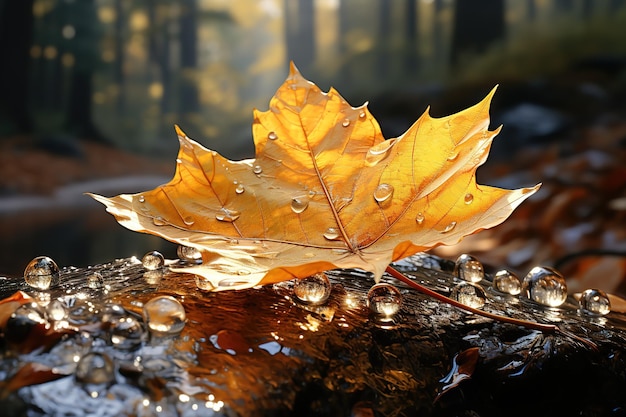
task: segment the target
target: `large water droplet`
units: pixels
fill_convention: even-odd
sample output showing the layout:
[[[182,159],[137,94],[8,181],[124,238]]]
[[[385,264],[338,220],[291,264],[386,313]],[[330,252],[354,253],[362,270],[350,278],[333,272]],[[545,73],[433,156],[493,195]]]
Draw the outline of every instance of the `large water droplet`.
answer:
[[[79,360],[75,372],[75,377],[78,382],[85,384],[108,384],[114,381],[115,377],[115,369],[113,360],[106,353],[94,352],[89,352]]]
[[[309,304],[317,305],[326,302],[330,295],[331,291],[331,284],[325,273],[318,273],[311,276],[301,279],[296,280],[293,290],[296,298],[300,301]]]
[[[461,254],[457,259],[455,263],[454,271],[454,275],[460,279],[470,282],[474,283],[479,282],[484,278],[484,269],[482,263],[472,256],[467,254]]]
[[[253,173],[257,175],[261,174],[263,171],[262,167],[259,165],[255,165],[253,168]]]
[[[46,256],[39,256],[30,261],[26,267],[24,273],[24,279],[29,286],[41,290],[47,290],[50,286],[53,280],[57,278],[60,270],[54,260]]]
[[[402,295],[398,289],[394,286],[386,283],[380,283],[371,287],[367,296],[367,303],[371,313],[376,321],[384,322],[388,322],[392,321],[395,315],[400,311],[402,304]]]
[[[359,117],[360,119],[364,119],[366,116],[366,112],[363,110],[362,109],[359,113]]]
[[[378,203],[382,203],[389,200],[392,196],[394,191],[394,187],[390,184],[382,183],[376,189],[373,194],[374,198]]]
[[[58,299],[55,299],[50,302],[46,308],[47,313],[50,319],[56,321],[60,321],[65,319],[68,315],[68,309],[64,302]]]
[[[177,255],[181,261],[192,263],[200,263],[202,260],[202,253],[198,249],[189,246],[179,245],[177,249]]]
[[[142,195],[138,197],[138,201],[141,203],[144,203],[145,201],[145,197]]]
[[[464,197],[464,203],[468,205],[472,203],[474,199],[474,198],[473,194],[469,193],[467,193]]]
[[[493,279],[493,287],[498,291],[512,295],[516,295],[520,294],[521,290],[521,283],[519,279],[516,274],[507,270],[503,269],[496,272]]]
[[[243,194],[245,192],[245,188],[243,184],[242,185],[241,183],[236,185],[235,192],[237,194]]]
[[[180,333],[185,326],[186,314],[184,308],[180,302],[171,296],[157,296],[145,303],[143,307],[143,318],[150,332],[155,335],[159,336],[174,335]]]
[[[188,226],[192,226],[194,223],[195,222],[193,217],[191,216],[187,216],[183,218],[183,222]]]
[[[93,272],[87,276],[87,286],[92,289],[100,289],[104,287],[104,280],[102,276],[99,272]]]
[[[273,140],[274,140],[278,139],[278,135],[273,131],[272,131],[268,133],[268,139]]]
[[[567,286],[564,277],[558,272],[552,268],[538,266],[533,268],[524,278],[522,284],[522,293],[529,298],[537,303],[551,307],[557,307],[564,303],[567,297]]]
[[[156,270],[161,268],[164,266],[165,262],[163,255],[157,251],[152,251],[145,254],[142,259],[142,264],[145,269],[150,270]]]
[[[144,332],[142,324],[137,319],[129,315],[124,317],[119,317],[109,322],[109,332],[108,330],[109,339],[112,345],[119,349],[126,350],[133,350],[137,348],[141,345],[144,338]]]
[[[292,199],[291,204],[291,208],[294,213],[298,214],[304,212],[307,208],[309,204],[309,199],[306,197],[302,196],[300,197],[296,197]]]
[[[453,287],[450,296],[451,298],[463,304],[473,308],[479,308],[483,307],[486,301],[486,294],[482,287],[468,282],[462,282]]]
[[[235,210],[231,210],[224,208],[217,212],[215,217],[218,221],[229,222],[233,222],[239,218],[241,214],[241,213]]]
[[[448,233],[455,229],[457,222],[455,221],[451,221],[442,231],[441,229],[441,233]]]
[[[325,239],[330,240],[335,240],[339,238],[340,234],[340,233],[338,229],[334,227],[330,227],[328,228],[327,228],[323,235]]]
[[[415,219],[418,225],[420,225],[424,222],[425,218],[422,212],[418,212]]]
[[[343,128],[344,127],[348,127],[350,124],[350,120],[348,119],[344,119],[342,123]]]
[[[611,305],[610,300],[606,293],[598,289],[588,289],[583,291],[580,297],[579,302],[581,310],[589,314],[598,315],[607,315],[611,310]]]

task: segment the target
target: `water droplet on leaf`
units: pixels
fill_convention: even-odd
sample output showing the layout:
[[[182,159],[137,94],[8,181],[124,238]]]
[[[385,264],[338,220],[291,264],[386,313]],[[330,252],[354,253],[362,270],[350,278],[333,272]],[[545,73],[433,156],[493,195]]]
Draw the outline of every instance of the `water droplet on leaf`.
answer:
[[[447,157],[448,162],[449,161],[453,161],[456,160],[458,156],[458,152],[456,152]]]
[[[62,301],[58,299],[53,299],[50,303],[46,308],[47,313],[50,318],[55,321],[60,321],[64,319],[68,316],[68,310],[66,305]]]
[[[350,120],[348,119],[344,119],[342,123],[343,128],[344,127],[348,127],[350,124]]]
[[[294,213],[298,214],[304,212],[307,208],[309,204],[309,199],[306,197],[296,197],[292,199],[291,204],[291,208]]]
[[[517,275],[507,270],[500,270],[495,273],[493,280],[493,287],[498,291],[512,295],[516,295],[520,294],[521,290],[521,283]]]
[[[449,297],[463,304],[473,308],[480,308],[484,306],[487,297],[482,287],[468,282],[462,282],[453,287],[453,288]]]
[[[235,189],[236,194],[243,194],[245,192],[245,188],[243,184],[237,184],[236,188]]]
[[[390,150],[397,140],[394,139],[390,139],[379,143],[371,147],[368,151],[365,158],[365,162],[367,166],[373,166],[381,161],[386,158]]]
[[[564,303],[567,297],[567,286],[564,277],[558,272],[552,268],[538,266],[533,268],[524,278],[522,284],[522,293],[530,299],[540,304],[551,307],[557,307]]]
[[[609,298],[605,292],[597,289],[586,289],[581,295],[579,301],[580,308],[585,312],[590,314],[597,315],[604,315],[608,314],[611,310],[611,306]]]
[[[259,165],[255,165],[253,168],[253,173],[258,175],[262,173],[263,171],[262,167]]]
[[[340,234],[338,229],[334,227],[331,227],[327,228],[323,235],[325,239],[330,240],[335,240],[339,238]]]
[[[454,271],[454,275],[460,279],[470,282],[474,283],[479,282],[484,278],[484,269],[482,263],[472,256],[467,254],[461,254],[457,259],[455,263]]]
[[[183,218],[183,222],[187,225],[190,226],[194,224],[194,220],[192,216],[187,216]]]
[[[39,256],[30,261],[26,267],[24,273],[24,279],[29,286],[41,290],[47,290],[50,286],[53,280],[57,278],[59,273],[59,269],[55,261],[46,256]]]
[[[309,304],[317,305],[326,302],[330,295],[331,291],[331,284],[325,273],[318,273],[311,276],[301,279],[296,280],[293,290],[296,298],[300,301]]]
[[[474,197],[471,193],[467,193],[464,197],[464,203],[468,205],[472,203],[474,199]]]
[[[362,109],[359,113],[359,119],[360,117],[362,119],[366,117],[366,112],[363,110]]]
[[[152,251],[145,254],[142,259],[142,264],[145,269],[150,270],[155,270],[159,269],[163,267],[165,263],[163,255],[157,251]]]
[[[371,287],[367,296],[368,301],[367,303],[370,310],[376,321],[384,322],[388,322],[392,321],[395,315],[399,312],[402,305],[402,295],[398,289],[394,286],[386,283],[380,283]]]
[[[154,217],[152,220],[154,225],[157,226],[162,226],[167,225],[167,223],[162,217],[158,216],[159,217]]]
[[[442,231],[441,229],[441,233],[448,233],[455,229],[457,222],[455,221],[451,221]]]
[[[233,222],[239,218],[241,213],[237,211],[224,208],[221,209],[221,210],[217,212],[216,216],[215,216],[218,221],[229,222]]]
[[[171,296],[157,296],[144,304],[143,309],[143,318],[150,332],[158,336],[174,335],[180,333],[185,326],[186,314],[184,308],[180,302]]]
[[[196,285],[197,288],[202,291],[213,291],[215,288],[211,281],[208,278],[198,274],[197,273],[194,277]]]
[[[392,197],[394,191],[394,187],[391,184],[383,183],[379,185],[378,186],[374,192],[374,198],[378,203],[382,203],[388,200]]]
[[[145,201],[145,197],[142,195],[138,197],[138,201],[141,203],[144,203]]]
[[[179,245],[177,249],[177,255],[179,259],[185,262],[193,263],[197,263],[201,262],[202,258],[202,253],[198,249],[189,246]]]
[[[275,132],[271,131],[268,135],[268,139],[273,140],[279,139],[278,138],[278,136]]]
[[[420,225],[424,222],[425,218],[423,214],[424,213],[418,212],[415,219],[418,224]]]

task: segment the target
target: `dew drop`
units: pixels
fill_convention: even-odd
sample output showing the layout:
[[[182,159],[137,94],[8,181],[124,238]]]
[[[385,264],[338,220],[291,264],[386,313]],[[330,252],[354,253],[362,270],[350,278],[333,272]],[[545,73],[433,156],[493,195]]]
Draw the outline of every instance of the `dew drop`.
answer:
[[[482,263],[472,256],[467,254],[461,254],[455,262],[454,270],[453,272],[456,277],[463,280],[474,283],[480,282],[484,277],[484,269]]]
[[[500,270],[495,273],[493,280],[493,287],[498,291],[512,295],[516,295],[520,294],[521,290],[521,283],[519,279],[516,274],[507,270]]]
[[[366,117],[366,112],[363,110],[362,109],[359,113],[359,119],[360,117],[362,119]]]
[[[179,158],[177,158],[176,161],[177,164],[181,164],[182,162],[183,161]]]
[[[564,303],[567,298],[567,286],[564,277],[558,272],[554,268],[538,266],[533,268],[524,278],[522,282],[522,294],[534,301],[540,304],[551,307],[557,307]]]
[[[473,308],[479,308],[483,307],[486,301],[486,294],[482,287],[468,282],[462,282],[453,287],[450,296],[451,298],[463,304]]]
[[[418,225],[420,225],[424,222],[425,218],[422,212],[418,212],[415,219]]]
[[[24,273],[24,279],[27,284],[32,287],[41,290],[48,290],[53,280],[57,279],[59,274],[59,269],[55,261],[46,256],[39,256],[30,261],[26,267]]]
[[[348,119],[344,119],[342,123],[343,128],[344,127],[348,127],[350,124],[350,120]]]
[[[197,288],[202,291],[213,291],[215,288],[211,280],[204,276],[197,274],[194,277],[196,285]]]
[[[77,381],[83,384],[108,384],[114,381],[115,377],[114,369],[115,369],[113,360],[106,353],[94,352],[89,352],[78,361],[75,372],[75,377]]]
[[[122,350],[133,350],[137,348],[142,344],[144,337],[144,332],[142,324],[133,316],[127,315],[129,316],[119,317],[109,322],[109,328],[108,335],[110,343],[115,347]]]
[[[222,208],[221,210],[217,212],[216,216],[215,216],[218,221],[229,222],[233,222],[239,218],[241,213],[235,210],[229,210],[225,208]]]
[[[278,139],[278,135],[273,131],[270,131],[268,135],[268,139],[273,140],[274,140]]]
[[[394,191],[394,187],[391,185],[386,183],[382,183],[377,187],[373,194],[374,198],[378,203],[382,203],[388,200],[392,197]]]
[[[597,289],[588,289],[583,291],[580,297],[579,302],[580,307],[583,312],[594,315],[607,315],[611,310],[611,306],[610,299],[604,291]]]
[[[237,184],[236,188],[235,189],[235,193],[241,195],[239,194],[243,194],[245,192],[245,188],[243,184]]]
[[[262,167],[259,165],[255,165],[253,168],[253,173],[257,175],[261,174],[263,171]]]
[[[167,225],[167,222],[160,216],[156,217],[155,216],[152,220],[154,225],[157,226],[162,226]]]
[[[249,284],[249,282],[248,281],[241,278],[228,278],[220,281],[218,284],[219,287],[226,288],[232,287]]]
[[[145,272],[144,271],[143,277],[145,281],[148,285],[157,286],[160,282],[163,276],[163,271],[159,269],[157,270],[149,270]]]
[[[138,201],[141,203],[144,203],[145,201],[145,197],[142,195],[138,197]]]
[[[456,160],[458,156],[458,152],[457,152],[455,153],[454,153],[447,157],[448,162],[449,161],[453,161]]]
[[[394,139],[390,139],[379,143],[371,147],[368,151],[365,158],[365,162],[367,166],[373,166],[381,161],[386,158],[390,150],[397,140]]]
[[[402,305],[402,295],[398,289],[394,286],[386,283],[380,283],[371,287],[367,296],[367,303],[370,311],[376,321],[383,322],[388,322],[393,321],[394,316],[399,312]]]
[[[183,218],[183,222],[188,226],[192,226],[194,223],[195,222],[193,217],[191,216],[187,216]]]
[[[60,321],[65,319],[68,315],[68,309],[64,302],[58,299],[56,299],[51,301],[46,308],[47,313],[50,319],[56,321]]]
[[[184,308],[180,302],[173,297],[169,296],[157,296],[145,303],[143,307],[143,318],[151,334],[159,336],[175,335],[181,332],[185,325],[186,316]]]
[[[309,204],[309,199],[306,197],[301,196],[303,197],[296,197],[292,199],[291,204],[291,208],[294,213],[299,214],[305,211],[307,208]]]
[[[197,263],[201,262],[202,258],[201,252],[197,249],[189,246],[179,245],[177,249],[177,255],[180,260],[186,262],[193,263]]]
[[[470,193],[466,193],[464,197],[464,203],[468,205],[472,203],[474,199],[474,196]]]
[[[457,223],[456,221],[452,221],[440,232],[443,233],[448,233],[452,231],[456,227]]]
[[[296,280],[293,290],[295,297],[300,301],[308,304],[317,305],[325,303],[328,299],[331,293],[331,284],[326,274],[322,272],[309,276],[305,278]]]
[[[156,251],[152,251],[145,254],[142,259],[142,264],[145,269],[150,270],[156,270],[162,268],[164,265],[164,257],[160,252]]]
[[[312,190],[309,190],[308,193],[309,197],[311,197],[311,198],[316,196],[317,195],[316,191]]]
[[[87,280],[87,286],[92,289],[99,289],[104,287],[104,280],[102,276],[99,272],[93,272],[92,274],[88,275]]]
[[[334,227],[331,227],[327,228],[323,235],[324,238],[328,240],[335,240],[339,238],[340,234],[338,229]]]

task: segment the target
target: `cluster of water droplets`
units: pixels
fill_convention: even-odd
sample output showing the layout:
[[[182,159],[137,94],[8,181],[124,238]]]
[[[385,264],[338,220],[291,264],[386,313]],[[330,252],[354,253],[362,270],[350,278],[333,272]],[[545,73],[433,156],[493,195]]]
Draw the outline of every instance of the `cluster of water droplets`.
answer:
[[[545,266],[536,266],[527,273],[521,281],[514,272],[504,269],[500,270],[493,274],[491,286],[498,293],[514,296],[520,295],[527,299],[540,305],[553,308],[562,306],[568,298],[568,293],[566,281],[562,274],[553,268]],[[453,272],[454,276],[463,281],[452,288],[450,297],[471,307],[478,308],[483,307],[487,299],[485,291],[479,284],[485,277],[484,268],[481,262],[471,255],[463,254],[456,259]],[[588,289],[582,293],[578,299],[581,312],[591,315],[607,315],[611,310],[610,299],[606,293],[597,289]]]

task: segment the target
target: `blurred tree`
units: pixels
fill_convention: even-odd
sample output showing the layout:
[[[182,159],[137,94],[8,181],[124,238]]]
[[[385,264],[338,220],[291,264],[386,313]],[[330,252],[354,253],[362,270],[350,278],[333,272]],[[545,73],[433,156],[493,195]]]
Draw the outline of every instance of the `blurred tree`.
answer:
[[[378,42],[379,48],[377,64],[377,75],[381,78],[385,78],[389,73],[390,66],[391,28],[392,24],[391,19],[391,3],[387,0],[378,0],[379,31],[378,36]]]
[[[31,58],[30,54],[33,38],[34,17],[33,12],[33,0],[2,0],[0,4],[0,49],[4,57],[0,66],[0,128],[2,124],[8,125],[10,130],[22,133],[31,131],[33,127],[29,105],[29,74]]]
[[[414,73],[418,64],[418,3],[414,0],[405,0],[405,20],[406,24],[405,29],[405,37],[406,47],[404,68],[409,74]]]
[[[505,13],[504,0],[482,0],[479,8],[475,2],[460,0],[455,0],[454,17],[451,51],[451,63],[453,67],[457,67],[461,61],[463,57],[469,54],[475,54],[484,52],[494,42],[503,39],[505,34],[505,24],[504,17]]]
[[[114,80],[118,87],[118,91],[116,103],[116,109],[119,115],[124,114],[126,106],[126,83],[124,71],[125,56],[124,51],[124,44],[126,21],[123,0],[114,0],[115,18],[115,25],[114,48],[115,52],[114,69]]]
[[[287,56],[287,60],[293,60],[301,71],[307,73],[314,63],[315,57],[315,36],[314,32],[315,22],[315,15],[314,0],[284,0],[284,7]]]
[[[198,47],[197,25],[198,9],[196,0],[183,0],[180,18],[180,63],[181,69],[180,102],[179,110],[183,119],[187,113],[194,113],[198,111],[199,107],[196,72],[198,63],[197,51]]]

